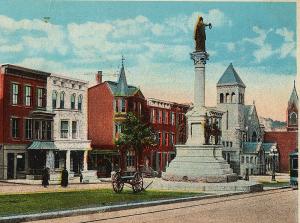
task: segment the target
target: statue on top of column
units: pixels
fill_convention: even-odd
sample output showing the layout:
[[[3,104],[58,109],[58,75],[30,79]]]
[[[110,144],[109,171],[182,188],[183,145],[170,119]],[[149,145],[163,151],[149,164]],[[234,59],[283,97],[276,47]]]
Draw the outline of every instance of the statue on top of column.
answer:
[[[194,32],[195,45],[195,50],[198,52],[206,52],[205,42],[206,40],[205,27],[208,26],[210,30],[212,27],[211,23],[207,24],[206,25],[203,21],[203,17],[198,17],[198,21],[195,27]]]

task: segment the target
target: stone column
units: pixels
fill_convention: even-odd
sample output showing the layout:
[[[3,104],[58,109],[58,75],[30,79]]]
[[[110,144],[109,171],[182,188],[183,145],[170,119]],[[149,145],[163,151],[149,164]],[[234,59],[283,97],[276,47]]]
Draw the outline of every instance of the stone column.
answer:
[[[88,156],[88,151],[86,150],[84,151],[83,164],[83,170],[86,171],[88,170],[88,166],[87,162]]]
[[[47,166],[50,170],[50,172],[53,172],[54,170],[55,163],[55,159],[53,150],[48,150],[46,154],[46,168]]]
[[[67,150],[66,153],[66,168],[69,173],[70,171],[70,150]]]
[[[210,56],[205,52],[194,52],[192,53],[191,54],[191,58],[194,62],[195,71],[194,90],[194,105],[197,106],[205,106],[205,68],[206,60],[208,60],[208,56]]]

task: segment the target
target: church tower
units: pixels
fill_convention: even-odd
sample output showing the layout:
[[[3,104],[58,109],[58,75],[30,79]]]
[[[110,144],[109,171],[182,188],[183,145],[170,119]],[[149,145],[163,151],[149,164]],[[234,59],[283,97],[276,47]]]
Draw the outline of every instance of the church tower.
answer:
[[[241,150],[242,139],[242,135],[244,131],[244,105],[245,89],[246,87],[231,63],[230,64],[225,71],[219,80],[217,84],[217,109],[224,112],[222,119],[222,142],[224,147],[223,150],[223,155],[224,157],[234,170],[234,172],[239,173],[239,157]]]
[[[297,93],[295,85],[295,81],[294,80],[294,85],[290,98],[288,102],[287,113],[287,131],[297,131],[298,129],[298,102],[299,102]]]

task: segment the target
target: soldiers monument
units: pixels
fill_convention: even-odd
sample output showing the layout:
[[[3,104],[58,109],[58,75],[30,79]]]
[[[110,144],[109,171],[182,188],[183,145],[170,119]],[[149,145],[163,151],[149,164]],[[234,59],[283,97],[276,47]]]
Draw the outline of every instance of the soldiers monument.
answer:
[[[206,40],[205,27],[213,28],[211,24],[205,24],[202,17],[199,17],[194,31],[195,47],[195,51],[190,54],[194,64],[195,73],[194,86],[194,107],[186,114],[188,122],[188,138],[185,145],[176,145],[176,149],[177,153],[175,159],[171,161],[170,165],[162,175],[162,179],[170,181],[187,181],[207,183],[216,183],[237,181],[237,176],[230,167],[230,166],[222,157],[221,132],[221,121],[223,112],[219,111],[214,108],[206,107],[205,104],[205,68],[206,62],[209,58],[209,54],[207,53],[205,44]]]

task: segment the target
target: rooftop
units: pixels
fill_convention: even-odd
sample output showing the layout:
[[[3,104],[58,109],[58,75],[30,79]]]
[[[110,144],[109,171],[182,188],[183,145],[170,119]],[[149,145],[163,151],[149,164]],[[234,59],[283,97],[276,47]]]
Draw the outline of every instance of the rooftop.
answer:
[[[235,70],[231,62],[230,64],[225,71],[219,80],[217,84],[217,86],[235,85],[238,85],[245,88],[246,87],[245,85]]]

